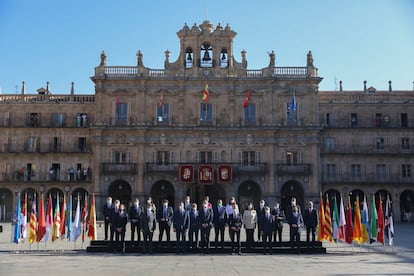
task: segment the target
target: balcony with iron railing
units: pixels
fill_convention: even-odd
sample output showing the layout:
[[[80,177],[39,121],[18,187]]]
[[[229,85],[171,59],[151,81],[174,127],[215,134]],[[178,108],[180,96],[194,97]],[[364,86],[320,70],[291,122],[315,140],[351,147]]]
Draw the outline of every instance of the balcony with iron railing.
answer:
[[[379,145],[381,146],[373,145],[343,145],[345,144],[337,145],[325,145],[321,149],[321,154],[350,154],[354,155],[357,154],[364,155],[368,154],[381,155],[389,154],[394,155],[394,154],[403,155],[410,155],[414,154],[414,149],[408,147],[404,147],[404,148],[400,145]]]
[[[284,176],[282,175],[293,176],[307,176],[311,175],[312,171],[311,168],[311,164],[276,164],[276,171],[277,175]]]
[[[102,163],[102,172],[105,174],[116,174],[120,173],[131,174],[136,174],[137,172],[137,164],[135,163]]]
[[[92,175],[89,169],[87,174],[83,174],[83,172],[79,173],[75,171],[73,174],[68,171],[53,172],[55,173],[51,174],[48,172],[38,172],[35,170],[29,174],[26,172],[22,172],[18,170],[12,173],[0,173],[0,183],[11,182],[9,183],[22,182],[45,183],[58,183],[62,182],[66,183],[71,182],[84,183],[88,183],[92,182]]]
[[[352,175],[349,173],[341,173],[331,174],[324,172],[322,175],[322,182],[326,184],[328,183],[337,184],[343,184],[347,183],[352,184],[352,183],[357,184],[368,184],[366,185],[386,183],[389,184],[394,183],[392,184],[405,183],[414,183],[414,177],[411,175],[402,176],[404,175],[396,173],[386,174],[370,174]]]
[[[37,143],[35,144],[10,142],[8,143],[0,143],[0,153],[91,153],[91,145],[87,144],[83,145],[75,144],[59,144],[61,143],[55,145],[51,144],[41,144]]]

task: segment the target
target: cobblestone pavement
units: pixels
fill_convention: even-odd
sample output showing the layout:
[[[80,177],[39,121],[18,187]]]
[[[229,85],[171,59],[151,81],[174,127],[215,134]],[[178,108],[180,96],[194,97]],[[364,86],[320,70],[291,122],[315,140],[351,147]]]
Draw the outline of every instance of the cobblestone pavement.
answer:
[[[53,244],[41,242],[37,250],[37,243],[31,246],[27,243],[16,245],[10,242],[11,236],[11,225],[3,223],[3,233],[0,233],[0,275],[131,275],[135,274],[148,275],[290,275],[299,273],[309,275],[414,275],[414,224],[395,224],[396,235],[393,246],[377,244],[363,246],[325,243],[327,254],[315,255],[273,255],[245,254],[241,256],[235,255],[184,255],[156,254],[151,256],[136,254],[87,254],[85,249],[89,242],[75,244],[64,241],[58,241]],[[98,228],[98,238],[102,238],[103,234],[102,228]],[[287,240],[287,230],[283,236]],[[158,239],[157,232],[154,238]]]

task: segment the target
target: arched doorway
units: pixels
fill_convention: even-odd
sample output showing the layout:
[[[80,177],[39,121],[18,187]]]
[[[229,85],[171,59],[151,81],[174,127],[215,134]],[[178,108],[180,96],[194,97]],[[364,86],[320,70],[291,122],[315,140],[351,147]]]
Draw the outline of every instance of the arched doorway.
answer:
[[[157,208],[162,205],[162,201],[166,198],[169,202],[169,205],[173,207],[175,210],[175,190],[173,185],[169,182],[165,180],[160,180],[162,181],[159,181],[154,184],[153,185],[151,189],[151,196]]]
[[[298,204],[302,210],[304,207],[304,192],[302,187],[301,184],[295,181],[292,180],[287,182],[282,186],[281,191],[281,206],[283,210],[287,210],[287,208],[290,204],[292,196],[296,198],[297,206]]]
[[[255,208],[258,208],[259,204],[259,203],[262,198],[261,190],[258,184],[252,181],[246,181],[242,183],[241,183],[238,189],[237,199],[240,210],[242,210],[246,209],[249,202],[251,202],[254,204]]]
[[[222,185],[197,185],[193,187],[188,189],[186,195],[190,196],[192,202],[193,202],[197,203],[198,207],[201,207],[202,201],[204,197],[204,196],[208,196],[210,201],[213,206],[215,206],[218,200],[218,199],[222,199],[224,205],[225,204],[227,200],[225,191]]]
[[[386,205],[387,197],[388,195],[391,203],[391,211],[392,209],[392,199],[391,195],[387,190],[383,189],[380,190],[378,190],[375,194],[376,202],[377,206],[376,204],[377,207],[380,201],[380,197],[382,201],[382,205],[384,213],[385,215]]]
[[[129,205],[131,201],[132,191],[131,187],[128,182],[127,182],[123,180],[119,180],[112,182],[108,190],[108,195],[113,198],[113,202],[118,199],[121,203],[125,205],[128,210],[129,206]]]
[[[51,195],[52,199],[52,209],[54,210],[56,206],[57,199],[59,196],[59,203],[61,206],[61,202],[62,204],[64,194],[60,189],[56,188],[52,188],[46,193],[45,202],[45,208],[47,208],[48,201],[49,199],[49,195]]]
[[[414,191],[412,190],[405,190],[405,191],[401,193],[400,198],[401,221],[404,222],[414,222]]]
[[[323,199],[326,205],[326,195],[328,195],[329,200],[331,208],[333,208],[334,202],[335,199],[338,209],[339,207],[341,196],[340,192],[335,189],[330,189],[326,191],[323,196]],[[317,207],[318,206],[314,207],[317,208]]]
[[[365,195],[363,191],[358,189],[353,189],[349,194],[350,199],[351,207],[354,208],[357,196],[359,198],[360,208],[362,208],[362,205],[364,198]],[[348,201],[344,201],[344,205],[345,209],[348,203],[346,202]]]
[[[6,188],[1,188],[0,191],[0,221],[8,221],[12,219],[13,215],[13,192]]]

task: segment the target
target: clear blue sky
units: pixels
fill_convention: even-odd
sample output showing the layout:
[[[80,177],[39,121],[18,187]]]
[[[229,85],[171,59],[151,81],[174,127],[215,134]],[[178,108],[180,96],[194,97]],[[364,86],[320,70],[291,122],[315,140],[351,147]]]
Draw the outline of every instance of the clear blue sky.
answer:
[[[99,64],[101,51],[106,50],[108,66],[136,66],[136,50],[142,50],[144,57],[144,66],[162,70],[166,48],[171,51],[171,61],[175,61],[179,51],[179,41],[176,34],[186,22],[191,26],[195,23],[200,24],[207,18],[215,25],[228,23],[238,34],[234,42],[235,59],[241,61],[240,51],[246,49],[249,69],[259,69],[268,65],[268,51],[275,50],[277,66],[305,66],[307,51],[312,50],[315,66],[319,67],[319,75],[324,78],[319,90],[335,90],[336,82],[343,81],[344,90],[361,90],[364,81],[380,90],[388,90],[388,81],[393,80],[393,90],[412,90],[414,78],[414,0],[352,0],[344,1],[322,0],[256,0],[206,0],[186,0],[155,1],[132,0],[72,0],[68,1],[48,0],[0,0],[0,85],[3,94],[11,94],[20,93],[22,80],[26,81],[27,93],[35,93],[38,88],[45,87],[47,81],[51,81],[51,91],[56,94],[69,93],[70,83],[74,80],[76,93],[94,93],[94,86],[90,78],[94,73],[94,67]]]

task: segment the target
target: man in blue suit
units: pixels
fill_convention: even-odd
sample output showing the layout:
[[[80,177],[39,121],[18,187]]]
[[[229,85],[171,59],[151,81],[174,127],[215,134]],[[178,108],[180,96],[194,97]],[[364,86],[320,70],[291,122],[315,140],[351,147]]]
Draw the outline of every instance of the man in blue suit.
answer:
[[[312,234],[312,246],[314,246],[316,233],[317,224],[318,224],[317,210],[313,208],[313,202],[309,200],[308,205],[308,209],[304,210],[303,218],[304,224],[306,227],[306,242],[309,247],[310,241],[310,234]]]
[[[220,242],[221,248],[224,248],[224,236],[226,220],[226,208],[223,204],[221,199],[220,198],[217,202],[217,207],[216,205],[213,209],[213,221],[215,232],[215,246],[217,249],[219,238],[219,234],[221,237]]]
[[[189,238],[189,240],[191,248],[198,248],[199,227],[199,213],[197,209],[197,205],[198,204],[194,203],[192,204],[192,208],[189,214],[190,218]]]
[[[298,211],[298,210],[297,206],[293,206],[292,209],[292,214],[288,220],[288,222],[290,226],[290,232],[291,238],[290,236],[291,242],[291,248],[293,249],[295,244],[297,248],[297,252],[300,253],[300,242],[301,228],[302,228],[304,224],[302,216]]]
[[[274,219],[273,215],[271,215],[269,206],[265,206],[264,209],[264,214],[262,218],[261,219],[261,229],[262,239],[264,251],[264,255],[268,254],[267,253],[271,255],[272,253],[272,243],[271,243],[273,231],[274,231]]]
[[[210,236],[210,232],[213,222],[213,210],[210,208],[208,208],[208,201],[204,200],[203,203],[201,210],[199,212],[199,223],[201,231],[201,254],[209,254],[210,252],[210,242],[209,240]]]
[[[158,214],[157,218],[159,225],[159,242],[161,247],[161,243],[164,231],[165,231],[167,240],[167,245],[169,248],[170,244],[170,232],[173,218],[174,214],[173,207],[169,206],[169,202],[166,198],[163,201],[163,206],[158,210]]]
[[[173,222],[173,229],[176,233],[176,254],[180,253],[185,254],[186,252],[186,236],[189,229],[190,224],[190,220],[189,213],[184,207],[184,203],[180,202],[178,206],[178,211],[177,209],[174,213]]]
[[[148,201],[146,208],[146,209],[141,212],[140,226],[141,230],[143,233],[143,254],[144,254],[148,253],[153,254],[153,234],[156,228],[156,216],[153,210],[153,205],[149,202]]]

